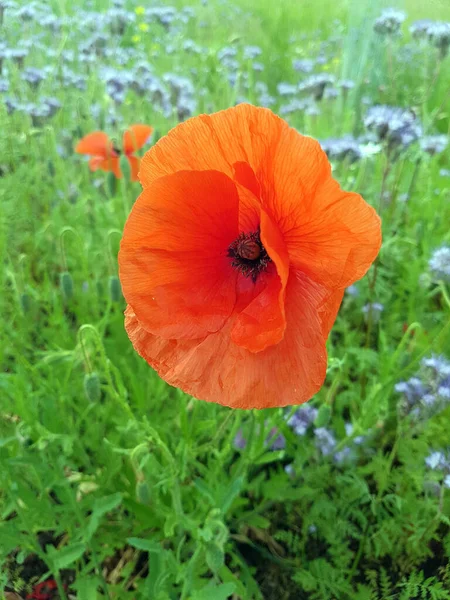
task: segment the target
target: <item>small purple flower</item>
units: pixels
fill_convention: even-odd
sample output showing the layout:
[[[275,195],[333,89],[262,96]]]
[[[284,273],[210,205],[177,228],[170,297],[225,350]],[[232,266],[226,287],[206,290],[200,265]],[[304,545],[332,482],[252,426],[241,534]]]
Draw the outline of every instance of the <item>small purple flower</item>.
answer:
[[[347,159],[350,163],[352,163],[362,158],[362,154],[359,143],[351,136],[346,136],[342,138],[331,138],[321,141],[321,146],[331,160],[343,160]]]
[[[388,8],[384,10],[379,18],[377,18],[374,24],[374,30],[378,33],[382,35],[397,35],[400,31],[401,26],[404,21],[406,17],[405,13],[396,9],[392,8]]]
[[[360,292],[356,285],[353,284],[346,288],[345,293],[349,296],[353,298],[357,298],[358,297]]]
[[[390,148],[407,147],[421,136],[422,132],[422,128],[414,113],[410,110],[398,107],[394,107],[385,105],[377,105],[369,108],[364,118],[364,124],[368,131],[375,133],[380,142],[386,142]]]
[[[384,310],[384,306],[381,303],[376,302],[372,303],[367,303],[362,309],[365,318],[368,319],[370,314],[373,322],[377,323],[379,320],[381,315]]]
[[[301,83],[299,84],[298,89],[301,92],[307,93],[314,97],[315,101],[319,101],[323,98],[325,90],[328,86],[334,83],[335,79],[332,75],[325,73],[321,73],[319,74],[315,74],[310,76]]]
[[[336,448],[337,443],[333,433],[324,427],[314,429],[315,438],[316,442],[316,446],[323,456],[327,456],[333,453],[335,446]]]
[[[246,448],[247,442],[243,435],[242,429],[239,429],[234,439],[233,443],[235,447],[236,448],[241,450]]]
[[[30,87],[36,90],[39,86],[42,81],[46,78],[45,72],[41,69],[30,67],[25,69],[22,75],[22,79],[30,85]]]
[[[292,464],[289,464],[284,467],[285,472],[291,477],[295,477],[295,472],[294,468]]]
[[[293,66],[294,70],[295,70],[302,73],[307,74],[311,73],[314,67],[314,61],[310,59],[296,59],[294,60],[293,61]]]
[[[265,441],[265,445],[269,445],[270,450],[284,450],[286,446],[286,442],[285,438],[283,434],[279,433],[277,428],[275,427],[271,429]]]
[[[413,37],[417,39],[424,38],[428,36],[428,31],[429,27],[433,25],[433,21],[429,19],[424,19],[413,22],[410,27],[409,30]]]
[[[439,377],[446,377],[450,375],[450,361],[441,355],[433,355],[430,357],[424,358],[422,361],[422,365],[429,368],[433,369]]]
[[[441,451],[433,451],[429,456],[425,458],[425,462],[428,467],[433,470],[437,470],[437,469],[441,470],[449,468],[449,463],[447,458],[445,454]]]
[[[425,391],[425,387],[422,381],[417,377],[413,377],[407,381],[400,382],[395,385],[395,390],[399,393],[404,394],[408,402],[411,406],[415,404],[423,398]]]
[[[428,26],[427,31],[428,36],[430,43],[438,49],[440,54],[441,59],[444,59],[448,53],[450,45],[450,22],[434,22]]]
[[[437,280],[441,279],[446,282],[450,281],[450,246],[444,246],[436,250],[435,250],[429,262],[429,267],[433,277]]]
[[[244,60],[253,60],[258,57],[262,55],[262,50],[260,47],[256,46],[246,46],[244,47],[243,56]]]
[[[432,156],[436,154],[440,153],[444,151],[448,145],[449,141],[447,135],[431,135],[423,137],[420,141],[420,146],[422,150]]]
[[[277,85],[277,90],[279,95],[282,96],[292,96],[296,94],[298,86],[288,83],[282,82]]]
[[[295,434],[301,436],[305,435],[308,429],[312,424],[316,418],[319,410],[308,404],[304,404],[296,410],[292,416],[288,419],[288,425],[294,430]]]

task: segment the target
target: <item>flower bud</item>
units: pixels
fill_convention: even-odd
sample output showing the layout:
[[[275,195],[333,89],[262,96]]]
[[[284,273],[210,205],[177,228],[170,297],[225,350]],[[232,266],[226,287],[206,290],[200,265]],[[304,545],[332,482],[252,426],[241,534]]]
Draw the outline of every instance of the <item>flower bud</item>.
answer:
[[[107,175],[106,181],[106,185],[108,194],[110,197],[114,197],[116,193],[117,185],[117,181],[116,177],[113,172],[109,172]]]
[[[130,181],[131,177],[131,170],[129,161],[126,155],[122,154],[120,157],[120,161],[119,162],[121,171],[126,182]]]
[[[122,298],[122,291],[120,282],[119,278],[115,275],[109,277],[109,285],[110,297],[113,302],[120,302]]]
[[[138,481],[136,485],[136,498],[139,503],[148,505],[150,502],[150,492],[149,487],[146,481]]]
[[[50,177],[54,178],[55,174],[55,169],[53,161],[50,158],[47,162],[47,166]]]
[[[32,305],[32,301],[31,296],[27,293],[22,293],[20,296],[20,303],[22,311],[26,314],[30,311]]]
[[[323,404],[319,409],[317,416],[314,422],[314,425],[319,428],[327,426],[330,420],[331,416],[331,407],[327,404]]]
[[[85,394],[87,398],[90,402],[97,402],[100,400],[101,396],[100,380],[98,375],[96,372],[86,373],[84,380],[84,386]]]
[[[73,281],[71,276],[69,272],[65,271],[65,272],[61,273],[60,280],[60,286],[62,294],[65,300],[70,300],[73,296]]]

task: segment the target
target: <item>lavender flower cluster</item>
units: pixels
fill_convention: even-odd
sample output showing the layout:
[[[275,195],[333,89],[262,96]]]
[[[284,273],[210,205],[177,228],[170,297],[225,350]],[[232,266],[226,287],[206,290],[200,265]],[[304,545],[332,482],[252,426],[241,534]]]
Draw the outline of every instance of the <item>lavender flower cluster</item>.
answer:
[[[416,21],[410,26],[410,31],[414,38],[419,39],[424,39],[430,43],[433,46],[438,49],[440,58],[443,59],[447,56],[450,46],[450,22],[435,21],[427,19]]]
[[[398,382],[395,387],[395,390],[402,395],[400,406],[402,413],[411,415],[414,418],[425,418],[433,416],[450,404],[450,362],[446,357],[442,356],[433,355],[422,360],[420,370],[414,376],[407,380]]]
[[[442,451],[434,451],[430,453],[430,455],[425,458],[425,463],[428,468],[432,471],[440,471],[443,475],[443,483],[444,487],[450,489],[450,449],[444,452]]]
[[[445,282],[450,282],[450,246],[443,246],[435,250],[429,262],[429,268],[434,280],[442,280]]]

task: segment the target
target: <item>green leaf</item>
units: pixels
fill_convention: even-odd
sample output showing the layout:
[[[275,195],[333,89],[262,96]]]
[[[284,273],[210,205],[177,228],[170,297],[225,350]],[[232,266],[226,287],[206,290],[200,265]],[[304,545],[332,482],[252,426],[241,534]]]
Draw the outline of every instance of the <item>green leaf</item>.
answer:
[[[93,513],[97,515],[102,516],[107,513],[115,509],[121,502],[122,498],[122,494],[119,492],[114,494],[100,498],[95,500],[93,509]]]
[[[94,534],[99,527],[101,518],[106,514],[118,507],[122,500],[122,493],[115,493],[95,500],[92,513],[85,534],[85,539],[87,540],[91,539]]]
[[[260,515],[256,514],[249,514],[248,517],[244,517],[244,522],[248,525],[262,529],[266,529],[270,527],[271,523],[268,519]]]
[[[78,577],[74,585],[78,593],[78,597],[84,600],[97,600],[97,590],[100,584],[100,580],[96,577],[85,576],[87,577]]]
[[[314,425],[319,428],[321,427],[325,427],[329,422],[331,417],[331,407],[327,404],[322,404],[319,409],[317,416],[314,422]]]
[[[211,571],[215,574],[221,569],[224,564],[224,553],[223,548],[214,542],[211,542],[206,544],[206,560],[207,564]]]
[[[244,476],[240,476],[233,481],[227,492],[224,496],[220,506],[220,508],[223,514],[227,512],[231,505],[233,501],[240,493],[245,480]]]
[[[213,494],[209,487],[208,487],[202,479],[198,478],[194,480],[194,484],[197,489],[209,502],[212,506],[215,506],[215,499]]]
[[[76,561],[81,558],[85,551],[86,547],[84,543],[79,542],[79,543],[70,544],[66,546],[61,549],[51,553],[52,555],[51,557],[55,570],[59,570],[64,569],[68,567]]]
[[[159,543],[155,541],[141,538],[132,537],[126,539],[127,543],[136,548],[145,551],[150,552],[157,553],[161,552],[161,547]]]
[[[192,600],[227,600],[234,592],[236,588],[235,584],[231,582],[227,583],[224,583],[217,586],[210,584],[198,591],[193,594]]]
[[[270,464],[268,463],[276,462],[283,459],[285,455],[285,451],[269,451],[255,461],[254,464],[257,465]]]

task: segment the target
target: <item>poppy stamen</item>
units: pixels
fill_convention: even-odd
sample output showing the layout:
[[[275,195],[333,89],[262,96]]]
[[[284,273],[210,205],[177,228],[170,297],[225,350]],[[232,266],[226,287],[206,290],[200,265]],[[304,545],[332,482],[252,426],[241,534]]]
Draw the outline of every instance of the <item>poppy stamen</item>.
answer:
[[[237,239],[229,246],[227,255],[232,259],[231,264],[234,268],[238,269],[245,277],[251,277],[254,283],[256,281],[259,274],[264,271],[271,260],[260,239],[260,232],[259,231],[248,233],[241,233]]]

